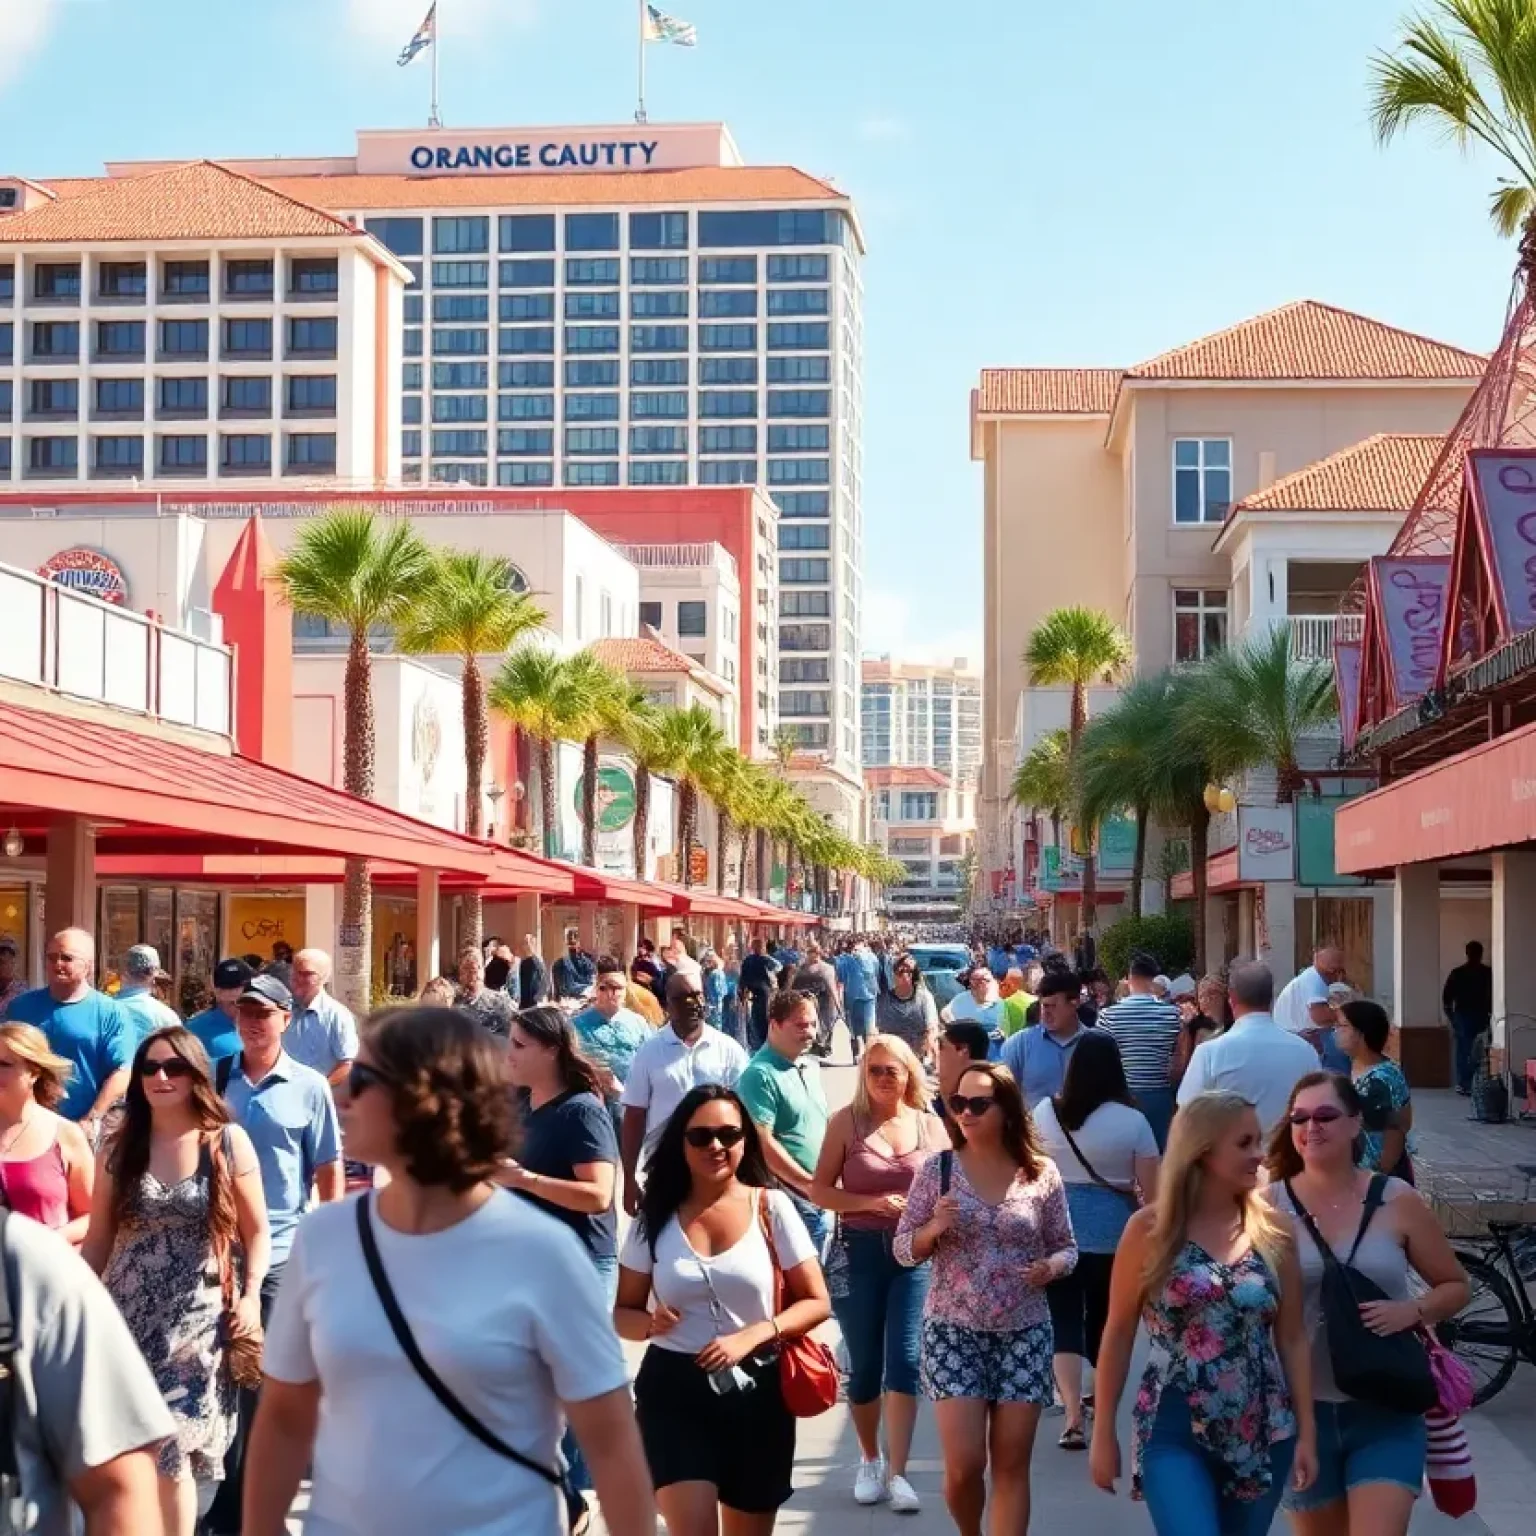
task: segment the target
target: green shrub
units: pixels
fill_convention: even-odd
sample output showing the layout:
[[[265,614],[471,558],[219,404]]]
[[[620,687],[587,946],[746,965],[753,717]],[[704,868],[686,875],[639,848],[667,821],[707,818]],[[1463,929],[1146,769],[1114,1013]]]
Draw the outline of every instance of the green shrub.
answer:
[[[1194,936],[1191,921],[1183,915],[1166,913],[1138,918],[1127,917],[1115,923],[1102,933],[1098,942],[1099,963],[1113,981],[1126,975],[1131,957],[1138,952],[1145,951],[1156,958],[1162,972],[1171,977],[1190,968],[1194,957]]]

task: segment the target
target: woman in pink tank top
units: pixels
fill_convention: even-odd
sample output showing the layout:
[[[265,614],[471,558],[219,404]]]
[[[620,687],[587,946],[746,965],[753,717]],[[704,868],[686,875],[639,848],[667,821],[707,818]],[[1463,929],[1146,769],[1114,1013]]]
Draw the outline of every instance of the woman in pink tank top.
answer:
[[[829,1121],[811,1192],[812,1203],[837,1214],[839,1226],[827,1263],[828,1288],[849,1355],[848,1399],[862,1454],[854,1489],[855,1502],[872,1505],[888,1498],[894,1511],[915,1513],[920,1503],[905,1474],[916,1419],[921,1322],[929,1275],[928,1265],[907,1269],[896,1261],[891,1245],[913,1177],[926,1159],[949,1144],[942,1122],[928,1110],[926,1077],[911,1047],[897,1035],[871,1035],[861,1061],[852,1104],[836,1112]],[[880,1451],[883,1418],[886,1448]]]
[[[9,1023],[0,1026],[0,1198],[9,1209],[56,1230],[78,1248],[88,1227],[95,1162],[80,1126],[56,1114],[52,1108],[62,1099],[70,1063],[52,1052],[42,1031],[29,1025]]]

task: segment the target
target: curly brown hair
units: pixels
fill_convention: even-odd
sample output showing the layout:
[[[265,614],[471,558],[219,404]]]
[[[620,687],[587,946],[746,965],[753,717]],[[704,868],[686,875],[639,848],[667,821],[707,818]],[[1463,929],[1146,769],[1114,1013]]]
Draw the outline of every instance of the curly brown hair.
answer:
[[[397,1149],[404,1158],[408,1174],[422,1185],[447,1187],[458,1194],[491,1177],[514,1147],[514,1120],[504,1050],[478,1023],[456,1008],[417,1006],[381,1010],[368,1020],[363,1031],[374,1064],[391,1085]]]

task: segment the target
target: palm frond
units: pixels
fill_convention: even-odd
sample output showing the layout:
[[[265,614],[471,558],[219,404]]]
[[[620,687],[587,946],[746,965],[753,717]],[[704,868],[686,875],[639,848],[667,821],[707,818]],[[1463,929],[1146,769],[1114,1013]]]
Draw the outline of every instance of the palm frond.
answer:
[[[1109,681],[1132,661],[1131,640],[1107,615],[1098,610],[1071,605],[1051,611],[1031,633],[1022,660],[1031,685],[1085,688],[1099,681]]]
[[[446,550],[436,554],[428,580],[399,625],[396,639],[401,650],[409,654],[478,656],[505,653],[519,637],[545,623],[549,615],[528,592],[512,590],[513,568],[508,560],[479,551]]]
[[[1011,788],[1012,799],[1019,805],[1055,817],[1066,815],[1072,799],[1070,763],[1070,746],[1068,733],[1064,728],[1049,732],[1040,738],[1017,766]]]
[[[406,520],[381,519],[366,509],[339,507],[306,524],[276,572],[287,603],[298,612],[328,620],[358,635],[401,620],[429,582],[434,560],[431,549]]]

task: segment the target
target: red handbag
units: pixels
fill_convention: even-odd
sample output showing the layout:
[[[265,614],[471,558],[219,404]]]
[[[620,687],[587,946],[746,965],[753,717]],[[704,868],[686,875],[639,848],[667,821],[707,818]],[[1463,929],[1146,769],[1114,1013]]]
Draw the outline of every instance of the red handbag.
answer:
[[[781,1337],[778,1346],[781,1391],[786,1406],[794,1417],[814,1417],[833,1407],[838,1399],[840,1376],[834,1355],[825,1344],[807,1335],[792,1338]],[[765,1193],[758,1200],[758,1216],[769,1251],[774,1273],[773,1311],[775,1316],[783,1309],[784,1275],[775,1247]]]

